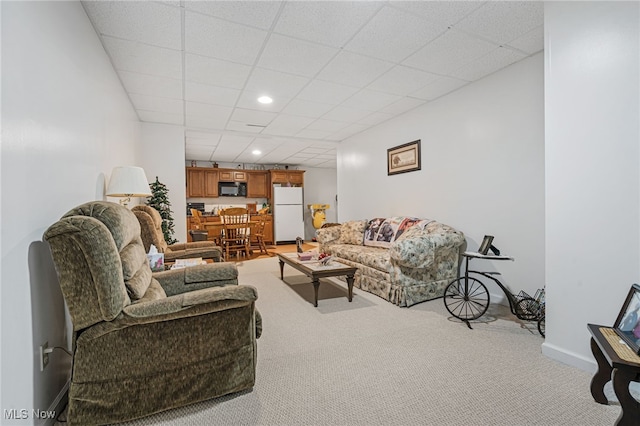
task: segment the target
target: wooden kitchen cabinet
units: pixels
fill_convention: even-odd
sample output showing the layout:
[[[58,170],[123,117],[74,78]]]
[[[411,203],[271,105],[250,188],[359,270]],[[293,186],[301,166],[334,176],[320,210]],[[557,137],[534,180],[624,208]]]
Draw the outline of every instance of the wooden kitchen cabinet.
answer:
[[[247,182],[247,172],[243,171],[227,170],[220,170],[219,180],[223,182]]]
[[[294,186],[303,186],[304,180],[304,170],[270,170],[272,184],[290,184]]]
[[[267,173],[263,171],[250,171],[246,172],[247,176],[247,198],[268,198],[269,195],[268,190],[268,184]]]
[[[218,171],[216,170],[201,168],[186,168],[187,198],[204,197],[218,197]]]

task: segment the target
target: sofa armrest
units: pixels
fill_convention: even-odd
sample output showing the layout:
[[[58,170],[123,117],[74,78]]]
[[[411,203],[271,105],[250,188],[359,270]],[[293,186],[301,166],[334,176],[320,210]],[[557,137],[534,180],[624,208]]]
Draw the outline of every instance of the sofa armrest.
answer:
[[[390,249],[390,261],[398,265],[413,268],[427,268],[432,265],[439,251],[444,250],[453,250],[458,254],[459,248],[465,244],[465,239],[462,233],[449,226],[436,222],[432,222],[423,230],[417,227],[412,227],[402,234],[400,238],[391,244]]]
[[[238,270],[234,263],[226,262],[215,263],[184,268],[154,273],[153,277],[157,279],[167,295],[169,296],[216,286],[237,285]]]
[[[235,286],[215,287],[191,291],[164,298],[143,303],[139,303],[126,306],[123,311],[128,319],[129,325],[141,322],[145,323],[170,320],[186,316],[200,315],[232,308],[257,300],[257,290],[250,286]]]
[[[328,245],[337,243],[340,238],[341,234],[341,230],[342,226],[330,226],[332,227],[322,228],[317,230],[316,234],[316,238],[319,244],[321,250]]]

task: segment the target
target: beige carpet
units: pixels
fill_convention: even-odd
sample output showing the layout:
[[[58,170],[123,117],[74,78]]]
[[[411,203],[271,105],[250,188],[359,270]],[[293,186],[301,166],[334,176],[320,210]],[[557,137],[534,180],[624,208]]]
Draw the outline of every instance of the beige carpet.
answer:
[[[502,307],[492,307],[474,329],[448,318],[441,299],[423,303],[409,308],[398,308],[375,296],[356,289],[353,303],[347,301],[345,284],[322,281],[318,309],[312,306],[312,287],[304,276],[285,265],[285,282],[280,281],[277,257],[238,262],[241,283],[256,286],[259,294],[258,307],[263,316],[264,332],[258,343],[257,382],[253,390],[208,401],[127,423],[131,425],[507,425],[612,425],[620,412],[619,405],[604,406],[594,402],[589,392],[590,374],[553,361],[541,355],[542,340],[534,326],[520,322]]]

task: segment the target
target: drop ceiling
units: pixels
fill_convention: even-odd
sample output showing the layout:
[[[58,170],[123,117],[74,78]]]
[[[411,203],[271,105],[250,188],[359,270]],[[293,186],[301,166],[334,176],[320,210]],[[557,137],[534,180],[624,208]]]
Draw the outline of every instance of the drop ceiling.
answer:
[[[542,2],[380,1],[83,1],[83,5],[141,121],[184,126],[186,160],[268,164],[292,164],[315,167],[336,168],[336,147],[342,140],[438,98],[465,85],[543,50],[543,6]],[[256,102],[261,95],[273,97],[273,103],[266,105]]]

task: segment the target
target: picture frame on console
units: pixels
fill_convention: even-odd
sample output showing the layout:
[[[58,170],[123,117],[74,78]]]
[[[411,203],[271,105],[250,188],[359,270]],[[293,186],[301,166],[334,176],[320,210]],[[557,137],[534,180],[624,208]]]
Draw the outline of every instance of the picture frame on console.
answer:
[[[640,355],[640,285],[633,284],[628,294],[616,320],[613,327],[615,331],[620,337],[630,348],[635,354]]]
[[[392,175],[414,171],[421,170],[421,154],[420,150],[421,146],[421,140],[417,140],[391,148],[387,150],[387,161],[388,175]]]

